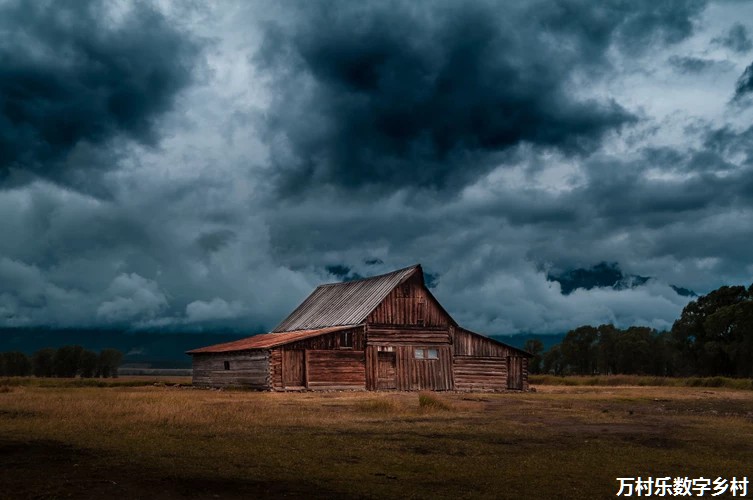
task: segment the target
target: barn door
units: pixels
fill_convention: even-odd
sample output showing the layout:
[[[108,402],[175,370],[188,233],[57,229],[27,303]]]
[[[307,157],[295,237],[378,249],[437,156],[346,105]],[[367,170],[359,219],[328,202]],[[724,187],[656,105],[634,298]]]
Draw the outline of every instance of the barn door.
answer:
[[[377,389],[396,389],[396,352],[378,351]]]
[[[304,351],[302,350],[291,350],[287,351],[283,351],[282,359],[283,385],[286,388],[300,388],[305,386],[305,364]]]
[[[508,389],[521,390],[523,389],[522,364],[522,358],[509,356],[507,359],[507,374],[508,382],[507,387]]]

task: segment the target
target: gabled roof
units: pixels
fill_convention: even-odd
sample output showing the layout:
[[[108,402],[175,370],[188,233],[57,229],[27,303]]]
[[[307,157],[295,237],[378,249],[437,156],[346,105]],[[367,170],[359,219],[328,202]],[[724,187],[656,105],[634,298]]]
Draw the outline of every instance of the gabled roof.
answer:
[[[284,320],[275,328],[272,332],[284,332],[315,329],[326,327],[350,325],[357,325],[364,322],[368,316],[387,296],[394,288],[404,282],[417,272],[423,281],[423,273],[420,265],[415,265],[382,275],[340,283],[325,284],[318,287]]]
[[[195,349],[185,352],[189,354],[216,353],[254,349],[262,349],[276,347],[284,344],[346,329],[354,327],[350,325],[310,330],[301,330],[293,332],[263,334],[234,341]]]

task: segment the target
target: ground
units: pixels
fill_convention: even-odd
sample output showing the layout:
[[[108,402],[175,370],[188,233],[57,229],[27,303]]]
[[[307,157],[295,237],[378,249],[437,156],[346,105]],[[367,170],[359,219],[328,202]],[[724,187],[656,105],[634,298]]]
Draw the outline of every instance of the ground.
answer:
[[[492,394],[443,393],[438,395],[410,393],[302,393],[280,394],[196,389],[180,385],[186,378],[146,386],[124,380],[114,387],[82,387],[63,382],[33,383],[10,379],[0,383],[0,498],[388,498],[614,498],[618,476],[753,477],[753,391],[702,387],[642,387],[536,386],[537,392]]]

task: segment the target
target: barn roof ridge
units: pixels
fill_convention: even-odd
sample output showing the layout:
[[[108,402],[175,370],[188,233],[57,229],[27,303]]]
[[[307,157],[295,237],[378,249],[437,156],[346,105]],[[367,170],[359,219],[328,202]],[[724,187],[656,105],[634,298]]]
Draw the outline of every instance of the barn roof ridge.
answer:
[[[378,275],[363,277],[356,279],[344,281],[325,283],[318,285],[317,288],[330,287],[334,287],[346,284],[379,279],[387,277],[387,276],[418,268],[421,268],[421,264],[415,264],[410,266]]]
[[[423,272],[420,263],[391,272],[356,280],[320,285],[292,312],[271,331],[277,333],[346,325],[356,325],[364,322],[368,316],[388,295],[396,287],[419,272],[423,282]]]

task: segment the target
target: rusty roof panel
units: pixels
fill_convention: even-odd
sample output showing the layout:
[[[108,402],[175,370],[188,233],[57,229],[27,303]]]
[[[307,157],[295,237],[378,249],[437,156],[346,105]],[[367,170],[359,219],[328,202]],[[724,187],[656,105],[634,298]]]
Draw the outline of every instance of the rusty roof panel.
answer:
[[[303,330],[291,332],[262,334],[230,342],[208,346],[187,351],[187,354],[214,353],[270,348],[313,337],[325,334],[355,327],[360,325],[346,325],[327,328]]]
[[[272,332],[285,332],[314,329],[333,326],[346,325],[356,325],[364,322],[368,316],[387,296],[394,288],[406,280],[416,272],[422,273],[420,265],[413,266],[378,276],[340,283],[326,284],[318,287],[284,320],[275,328]]]

